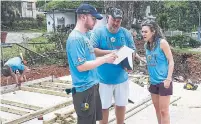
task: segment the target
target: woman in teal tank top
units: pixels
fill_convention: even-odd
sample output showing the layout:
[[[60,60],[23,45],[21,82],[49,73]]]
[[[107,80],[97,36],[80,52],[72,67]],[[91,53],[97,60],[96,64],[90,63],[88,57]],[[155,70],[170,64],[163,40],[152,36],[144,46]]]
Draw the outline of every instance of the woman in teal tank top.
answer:
[[[170,47],[168,43],[165,39],[162,33],[161,29],[156,22],[148,20],[142,24],[142,35],[145,42],[145,46],[147,65],[148,71],[150,79],[150,83],[149,91],[151,94],[152,99],[155,109],[158,121],[159,124],[170,124],[169,107],[170,101],[170,97],[172,94],[173,89],[172,84],[172,75],[174,67],[174,63],[172,53]]]

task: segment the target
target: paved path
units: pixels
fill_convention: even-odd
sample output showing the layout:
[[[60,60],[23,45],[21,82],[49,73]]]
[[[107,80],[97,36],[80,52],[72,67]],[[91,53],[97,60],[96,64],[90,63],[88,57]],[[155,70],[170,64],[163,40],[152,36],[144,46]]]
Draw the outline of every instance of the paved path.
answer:
[[[33,33],[19,32],[8,32],[6,40],[6,43],[18,43],[25,42],[27,41],[23,39],[30,38],[28,39],[38,37],[42,35],[42,33]]]

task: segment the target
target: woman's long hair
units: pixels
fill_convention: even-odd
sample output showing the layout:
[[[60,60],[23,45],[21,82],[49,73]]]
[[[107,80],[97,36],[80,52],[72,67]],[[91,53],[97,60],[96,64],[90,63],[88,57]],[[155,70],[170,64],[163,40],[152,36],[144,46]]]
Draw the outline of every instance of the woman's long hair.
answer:
[[[153,36],[153,40],[152,44],[149,42],[148,41],[145,45],[145,48],[149,50],[155,49],[155,48],[158,44],[158,42],[157,42],[159,38],[161,39],[165,39],[165,37],[163,33],[162,34],[162,30],[156,22],[152,20],[147,20],[142,23],[142,28],[144,26],[148,26],[150,28],[151,32],[155,32],[155,34]]]

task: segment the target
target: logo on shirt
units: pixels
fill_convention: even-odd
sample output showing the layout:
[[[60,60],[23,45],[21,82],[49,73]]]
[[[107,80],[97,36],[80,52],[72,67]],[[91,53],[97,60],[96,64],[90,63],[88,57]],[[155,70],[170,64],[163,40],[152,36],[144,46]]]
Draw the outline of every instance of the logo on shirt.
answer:
[[[81,62],[85,60],[79,57],[78,60],[78,62]]]
[[[150,66],[156,66],[157,62],[157,54],[150,54],[152,55],[148,55],[147,58],[147,64]]]
[[[90,40],[87,39],[86,42],[86,44],[90,52],[90,53],[94,53],[94,50],[92,45],[90,41]]]
[[[117,40],[113,37],[111,37],[110,40],[111,42],[115,42]]]

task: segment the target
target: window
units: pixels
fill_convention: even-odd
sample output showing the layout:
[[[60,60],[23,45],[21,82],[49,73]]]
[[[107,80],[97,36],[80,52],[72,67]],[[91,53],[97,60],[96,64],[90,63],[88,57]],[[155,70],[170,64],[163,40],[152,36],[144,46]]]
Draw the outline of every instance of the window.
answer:
[[[32,2],[27,2],[27,10],[32,10]]]
[[[63,17],[59,18],[57,18],[57,25],[65,25],[65,18]]]

